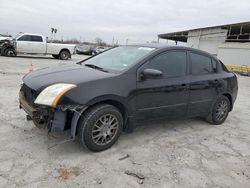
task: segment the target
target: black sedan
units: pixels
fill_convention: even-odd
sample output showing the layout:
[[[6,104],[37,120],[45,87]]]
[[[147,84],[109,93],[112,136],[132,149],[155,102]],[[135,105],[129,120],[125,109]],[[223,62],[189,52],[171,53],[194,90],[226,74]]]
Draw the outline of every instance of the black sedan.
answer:
[[[227,70],[221,61],[207,53],[199,50],[185,47],[152,45],[143,45],[123,46],[114,48],[75,64],[42,69],[30,73],[24,76],[19,96],[20,107],[24,109],[27,114],[27,119],[32,120],[38,127],[46,127],[51,132],[62,131],[70,129],[70,139],[74,140],[77,135],[82,144],[92,151],[102,151],[112,146],[118,139],[122,131],[132,132],[136,123],[156,119],[168,119],[188,117],[203,117],[212,124],[219,124],[223,123],[232,109],[237,96],[238,88],[236,76]]]

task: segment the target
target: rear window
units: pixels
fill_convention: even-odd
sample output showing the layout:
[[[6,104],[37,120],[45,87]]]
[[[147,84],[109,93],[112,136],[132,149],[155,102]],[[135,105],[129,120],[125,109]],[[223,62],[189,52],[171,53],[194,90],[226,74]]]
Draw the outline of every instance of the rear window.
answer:
[[[218,62],[214,59],[212,59],[212,68],[214,72],[217,72],[218,64]]]
[[[220,61],[220,65],[221,65],[223,71],[228,72],[230,72],[224,64]]]
[[[34,42],[42,42],[43,41],[41,36],[37,36],[33,35],[31,37],[31,41]]]
[[[213,66],[212,61],[210,57],[195,53],[190,52],[190,57],[192,65],[192,74],[206,74],[215,72],[215,70]]]

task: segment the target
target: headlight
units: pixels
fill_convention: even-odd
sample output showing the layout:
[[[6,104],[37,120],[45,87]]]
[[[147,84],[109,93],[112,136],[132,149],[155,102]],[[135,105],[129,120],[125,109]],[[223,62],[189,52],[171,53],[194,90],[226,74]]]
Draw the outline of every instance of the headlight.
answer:
[[[71,90],[71,89],[76,87],[76,85],[72,84],[59,83],[57,84],[56,84],[49,86],[46,88],[39,94],[34,103],[39,104],[46,105],[54,107],[56,106],[59,100],[67,91]]]

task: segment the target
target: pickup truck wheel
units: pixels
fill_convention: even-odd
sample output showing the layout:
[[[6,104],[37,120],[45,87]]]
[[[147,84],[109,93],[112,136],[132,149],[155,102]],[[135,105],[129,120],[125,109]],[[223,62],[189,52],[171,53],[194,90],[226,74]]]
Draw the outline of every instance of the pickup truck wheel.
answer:
[[[7,48],[4,52],[4,55],[9,57],[13,57],[17,55],[16,54],[15,50],[11,48]]]
[[[59,59],[59,55],[52,55],[53,58],[58,59]]]
[[[68,51],[64,50],[62,51],[61,51],[59,55],[60,59],[64,60],[68,60],[70,57],[70,53]]]
[[[78,133],[82,145],[87,147],[89,150],[94,151],[96,152],[105,150],[111,147],[118,139],[122,131],[123,123],[123,118],[119,110],[115,107],[111,105],[105,104],[101,104],[93,107],[86,111],[79,121],[78,129]]]
[[[226,119],[230,110],[230,103],[229,99],[225,96],[220,96],[215,102],[213,106],[212,110],[208,116],[206,118],[207,121],[212,124],[218,125],[223,123]]]

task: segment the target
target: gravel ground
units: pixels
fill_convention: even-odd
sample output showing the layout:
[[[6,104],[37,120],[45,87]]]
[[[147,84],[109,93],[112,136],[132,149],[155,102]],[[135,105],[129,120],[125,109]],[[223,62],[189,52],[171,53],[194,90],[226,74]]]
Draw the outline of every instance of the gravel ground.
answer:
[[[48,148],[62,139],[61,135],[52,136],[47,134],[45,130],[37,129],[32,122],[26,121],[24,112],[18,108],[18,92],[23,74],[29,71],[29,63],[33,64],[34,69],[60,64],[75,63],[86,56],[73,56],[72,60],[66,61],[55,60],[49,57],[41,57],[37,58],[25,57],[12,58],[0,57],[0,119],[1,123],[0,130],[0,188],[5,187],[11,188],[18,187],[108,187],[200,187],[250,187],[250,78],[244,77],[239,77],[239,92],[235,107],[223,125],[215,126],[209,124],[199,118],[166,122],[152,122],[138,128],[131,134],[123,134],[117,143],[109,150],[98,153],[93,153],[82,148],[77,141],[66,143]]]

